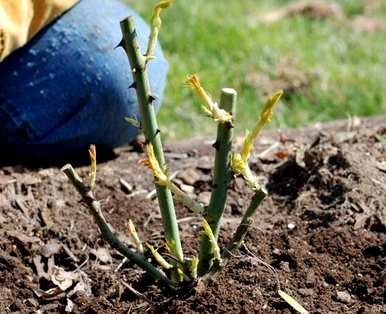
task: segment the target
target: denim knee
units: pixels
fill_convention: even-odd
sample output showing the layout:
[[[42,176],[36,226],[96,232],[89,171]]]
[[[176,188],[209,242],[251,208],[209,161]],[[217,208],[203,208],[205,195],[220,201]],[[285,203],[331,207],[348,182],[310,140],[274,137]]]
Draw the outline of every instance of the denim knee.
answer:
[[[127,6],[116,0],[83,0],[43,30],[25,46],[12,54],[0,64],[0,143],[17,152],[29,155],[54,155],[85,150],[91,142],[100,147],[108,149],[130,142],[137,134],[138,130],[126,123],[125,117],[140,118],[135,90],[128,88],[132,83],[132,78],[127,57],[122,48],[114,49],[121,40],[119,21],[130,15],[136,18],[137,30],[141,47],[145,50],[149,29],[145,22]],[[158,108],[162,99],[168,65],[159,46],[156,50],[155,58],[149,65],[149,75],[152,92],[158,97],[154,105]]]

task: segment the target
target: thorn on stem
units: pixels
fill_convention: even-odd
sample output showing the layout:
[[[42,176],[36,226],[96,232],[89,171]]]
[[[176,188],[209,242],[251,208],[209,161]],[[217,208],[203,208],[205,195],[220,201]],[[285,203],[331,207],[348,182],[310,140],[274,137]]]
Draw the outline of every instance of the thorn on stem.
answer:
[[[157,98],[153,95],[150,95],[148,99],[149,104],[152,104],[156,99]]]
[[[125,49],[124,45],[124,41],[122,38],[121,40],[116,47],[113,48],[116,49],[120,47],[123,47],[121,48]]]
[[[135,89],[137,88],[137,83],[134,81],[129,87],[130,90],[132,88]]]
[[[154,134],[154,136],[150,139],[148,140],[147,138],[145,142],[146,145],[151,143],[151,142],[157,135],[161,133],[161,130],[159,129],[157,129]]]
[[[234,126],[233,122],[229,122],[231,123],[226,123],[226,127],[229,129],[233,129],[234,127]]]
[[[217,150],[219,150],[220,146],[219,142],[217,140],[216,142],[212,144],[212,147],[216,149]]]

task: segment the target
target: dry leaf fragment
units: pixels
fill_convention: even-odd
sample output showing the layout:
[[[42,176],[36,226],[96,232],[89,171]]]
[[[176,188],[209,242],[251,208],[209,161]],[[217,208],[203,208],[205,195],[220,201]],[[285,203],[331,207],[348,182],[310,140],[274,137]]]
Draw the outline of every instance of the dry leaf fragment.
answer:
[[[70,313],[72,312],[74,307],[74,303],[69,299],[67,297],[67,303],[65,308],[65,312]]]
[[[289,156],[289,152],[287,151],[279,151],[274,154],[277,158],[282,160],[288,157]]]
[[[73,296],[75,294],[79,292],[89,296],[90,295],[92,295],[91,287],[91,283],[89,278],[87,274],[85,272],[81,271],[79,271],[79,281],[71,291],[67,293],[67,297],[69,298]]]
[[[33,288],[32,290],[38,298],[41,298],[45,300],[53,300],[58,299],[63,295],[63,291],[58,287],[55,287],[45,291],[38,288]]]
[[[26,244],[34,243],[42,241],[37,237],[33,236],[28,236],[23,233],[19,232],[15,230],[10,230],[12,231],[7,231],[7,235],[12,238],[13,238],[21,243]]]
[[[285,292],[281,290],[278,290],[278,293],[283,300],[287,303],[300,314],[307,314],[309,313],[303,306],[299,304],[297,300],[296,300]]]
[[[90,250],[90,253],[97,257],[102,263],[107,264],[111,262],[112,260],[112,258],[109,252],[106,248],[101,247],[95,250],[95,249]]]
[[[74,281],[78,281],[79,279],[79,274],[74,272],[68,272],[64,270],[64,269],[60,267],[54,266],[53,268],[52,266],[50,277],[51,281],[63,291],[65,291],[73,285]]]

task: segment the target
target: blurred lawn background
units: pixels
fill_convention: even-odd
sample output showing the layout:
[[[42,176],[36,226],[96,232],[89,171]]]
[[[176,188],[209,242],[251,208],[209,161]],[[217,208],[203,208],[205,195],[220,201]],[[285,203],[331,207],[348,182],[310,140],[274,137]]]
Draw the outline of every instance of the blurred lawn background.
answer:
[[[172,138],[213,134],[214,124],[202,114],[199,101],[183,83],[188,74],[198,73],[203,84],[215,99],[219,99],[220,87],[232,87],[238,90],[239,98],[236,129],[239,133],[252,126],[268,93],[278,88],[285,88],[286,96],[277,108],[272,127],[290,127],[306,125],[316,121],[324,121],[351,116],[366,116],[386,112],[386,31],[360,31],[349,23],[339,22],[333,18],[317,19],[304,15],[289,17],[270,24],[259,23],[259,18],[262,14],[279,9],[296,1],[280,0],[176,0],[174,6],[163,14],[163,25],[160,38],[164,51],[170,63],[170,69],[163,107],[159,115],[163,133]],[[335,0],[348,20],[364,14],[371,19],[386,21],[386,1],[358,0]],[[157,0],[125,0],[148,21]]]

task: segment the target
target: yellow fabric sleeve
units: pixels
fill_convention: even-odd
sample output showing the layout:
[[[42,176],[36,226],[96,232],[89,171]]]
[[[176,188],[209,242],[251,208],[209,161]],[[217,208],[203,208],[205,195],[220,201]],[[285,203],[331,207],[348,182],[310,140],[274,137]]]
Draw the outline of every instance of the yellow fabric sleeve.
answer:
[[[46,25],[75,4],[78,0],[0,0],[0,62],[13,51],[23,46]]]

